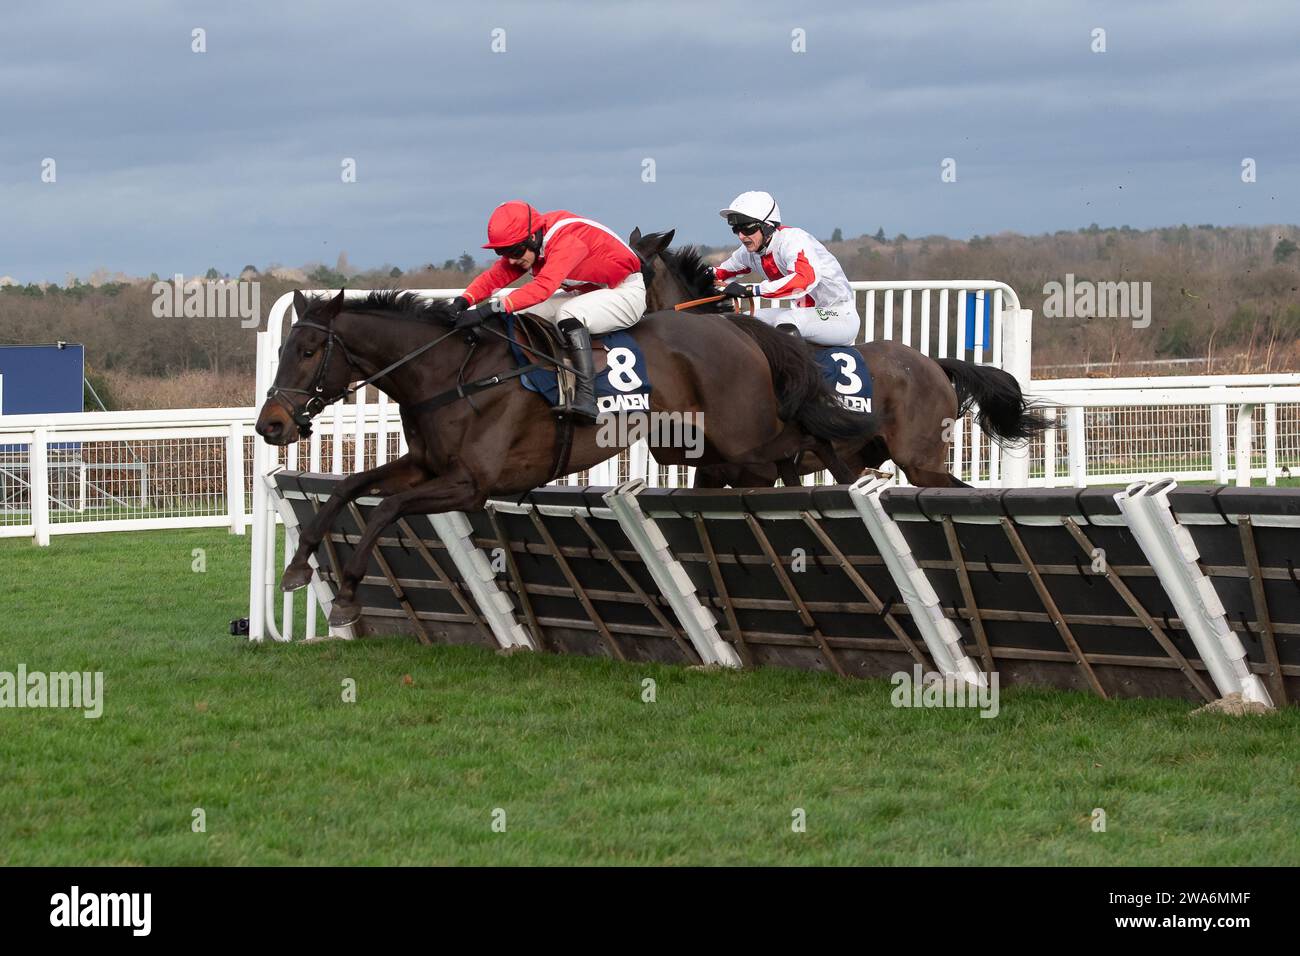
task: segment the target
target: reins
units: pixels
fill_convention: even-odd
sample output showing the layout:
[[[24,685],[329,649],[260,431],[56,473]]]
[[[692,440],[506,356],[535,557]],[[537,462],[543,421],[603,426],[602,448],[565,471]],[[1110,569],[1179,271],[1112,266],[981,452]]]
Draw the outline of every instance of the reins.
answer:
[[[728,297],[720,294],[696,299],[680,303],[673,307],[674,311],[685,311],[698,306],[716,303]],[[736,304],[734,310],[737,314],[746,312],[752,316],[755,306],[755,299],[748,299],[748,307],[742,307],[739,300],[735,300]]]
[[[680,303],[674,306],[674,311],[683,311],[697,306],[715,303],[720,301],[725,297],[721,295],[713,295]]]

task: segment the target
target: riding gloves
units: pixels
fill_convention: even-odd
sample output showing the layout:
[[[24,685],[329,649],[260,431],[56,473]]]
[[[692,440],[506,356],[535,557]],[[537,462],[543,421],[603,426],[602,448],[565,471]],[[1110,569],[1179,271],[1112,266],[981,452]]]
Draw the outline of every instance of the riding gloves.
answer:
[[[490,299],[462,312],[457,319],[455,326],[455,330],[461,330],[478,327],[486,320],[503,311],[500,299]]]
[[[761,294],[758,290],[758,285],[748,285],[733,281],[729,283],[722,289],[720,294],[725,297],[738,299],[753,298],[761,298]]]

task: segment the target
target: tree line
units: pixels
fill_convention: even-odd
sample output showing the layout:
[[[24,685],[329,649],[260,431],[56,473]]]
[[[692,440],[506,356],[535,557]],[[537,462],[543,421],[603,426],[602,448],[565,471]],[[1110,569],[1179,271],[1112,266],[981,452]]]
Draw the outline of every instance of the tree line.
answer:
[[[1251,370],[1300,370],[1300,230],[1295,226],[1252,227],[1178,226],[1158,229],[1104,228],[1094,224],[1082,229],[1032,237],[1009,233],[956,240],[940,236],[886,236],[883,226],[872,235],[826,240],[852,279],[992,279],[1008,283],[1035,314],[1033,362],[1037,365],[1092,361],[1137,361],[1142,359],[1243,356]],[[199,371],[252,378],[257,330],[242,327],[239,318],[155,318],[150,280],[64,287],[11,286],[0,289],[0,343],[81,342],[86,348],[86,364],[92,375],[166,378]],[[405,271],[392,266],[354,272],[343,255],[333,269],[319,264],[289,278],[248,267],[243,276],[259,281],[262,318],[279,296],[296,288],[449,288],[463,286],[480,265],[467,253],[458,259]],[[1151,282],[1151,326],[1145,329],[1117,319],[1044,318],[1043,305],[1049,284],[1062,282],[1067,274],[1094,282]]]

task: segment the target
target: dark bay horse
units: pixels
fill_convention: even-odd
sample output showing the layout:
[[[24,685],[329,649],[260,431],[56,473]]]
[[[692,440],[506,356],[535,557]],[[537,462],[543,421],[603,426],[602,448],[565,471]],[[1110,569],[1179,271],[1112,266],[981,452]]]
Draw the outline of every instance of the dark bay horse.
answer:
[[[873,381],[873,411],[879,433],[834,443],[834,453],[853,471],[876,467],[891,458],[912,484],[921,487],[966,486],[947,470],[952,423],[977,404],[976,420],[983,431],[999,444],[1027,441],[1046,427],[1045,419],[1031,409],[1014,376],[998,368],[955,359],[933,359],[918,350],[889,339],[857,344]],[[632,236],[632,245],[648,264],[647,299],[649,309],[667,309],[679,303],[716,294],[709,269],[694,246],[668,250],[674,232],[641,235],[639,228]],[[727,466],[696,470],[697,485],[770,486],[779,477],[774,467]],[[806,452],[799,463],[800,475],[821,471],[822,461]],[[700,307],[707,310],[732,307],[725,303]]]
[[[572,427],[570,451],[562,460],[555,451],[562,432],[554,409],[507,374],[517,368],[498,317],[475,333],[452,332],[450,304],[388,290],[347,302],[345,295],[309,301],[299,292],[293,296],[298,320],[286,334],[274,383],[257,419],[256,432],[270,444],[287,445],[309,432],[311,417],[349,392],[349,383],[370,380],[400,406],[408,453],[377,468],[347,477],[301,534],[298,549],[282,576],[281,589],[294,590],[310,582],[309,559],[341,510],[362,494],[384,496],[342,572],[330,624],[347,625],[361,616],[354,592],[367,568],[371,550],[382,531],[403,515],[478,510],[489,497],[519,494],[550,481],[560,459],[570,472],[584,470],[620,452],[621,446],[602,441],[601,425]],[[870,433],[872,417],[841,408],[800,343],[772,329],[770,336],[743,331],[721,315],[680,315],[650,314],[629,330],[644,354],[652,383],[651,412],[694,413],[702,423],[702,447],[655,449],[656,459],[663,463],[767,469],[806,451],[842,441]],[[853,475],[838,461],[836,469],[848,480]],[[462,382],[473,395],[466,401],[458,389]]]

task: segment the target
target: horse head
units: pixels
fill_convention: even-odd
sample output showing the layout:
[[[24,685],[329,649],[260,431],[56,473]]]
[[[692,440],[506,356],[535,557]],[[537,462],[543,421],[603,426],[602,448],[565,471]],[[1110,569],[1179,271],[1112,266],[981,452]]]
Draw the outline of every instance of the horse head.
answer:
[[[345,394],[349,384],[359,371],[352,356],[334,328],[334,322],[343,309],[346,295],[342,290],[334,297],[309,300],[299,291],[294,291],[294,309],[299,318],[290,328],[281,347],[276,377],[259,414],[255,431],[269,444],[286,445],[311,435],[311,419],[328,405]]]

